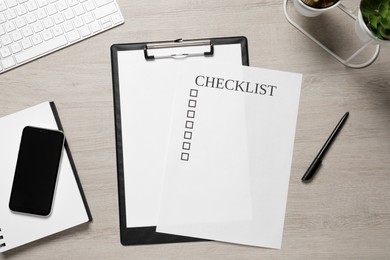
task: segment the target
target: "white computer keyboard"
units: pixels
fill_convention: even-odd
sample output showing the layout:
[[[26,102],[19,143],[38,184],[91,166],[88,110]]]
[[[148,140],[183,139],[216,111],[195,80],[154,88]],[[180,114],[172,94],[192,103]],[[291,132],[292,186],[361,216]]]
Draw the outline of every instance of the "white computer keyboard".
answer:
[[[0,74],[42,56],[75,43],[109,29],[120,24],[124,21],[118,6],[115,0],[0,0]]]

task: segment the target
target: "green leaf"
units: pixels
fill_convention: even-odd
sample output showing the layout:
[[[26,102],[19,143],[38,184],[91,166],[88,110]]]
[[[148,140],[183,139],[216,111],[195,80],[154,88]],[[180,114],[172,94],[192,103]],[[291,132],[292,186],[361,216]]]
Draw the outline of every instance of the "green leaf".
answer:
[[[384,29],[390,29],[390,17],[388,18],[382,18],[381,21],[382,22],[380,22]]]
[[[372,15],[378,15],[379,8],[380,2],[382,0],[362,0],[360,6],[361,11],[363,16],[367,18]]]
[[[380,4],[378,9],[379,11],[379,13],[381,17],[385,17],[388,16],[389,9],[384,4]]]
[[[373,10],[377,9],[382,2],[384,0],[362,0],[360,4],[360,8],[363,9]]]
[[[390,29],[386,29],[381,26],[379,26],[379,30],[378,31],[380,35],[381,36],[377,38],[379,38],[388,40],[390,39]]]
[[[380,24],[382,18],[379,16],[369,16],[368,18],[370,27],[373,28],[377,29],[378,28],[378,24]]]

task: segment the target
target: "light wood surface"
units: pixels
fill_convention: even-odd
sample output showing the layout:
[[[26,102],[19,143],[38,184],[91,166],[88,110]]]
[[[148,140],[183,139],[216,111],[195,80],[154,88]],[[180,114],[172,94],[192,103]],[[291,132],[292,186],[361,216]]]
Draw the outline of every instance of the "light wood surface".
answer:
[[[346,68],[291,26],[284,17],[282,1],[266,0],[153,0],[118,0],[126,22],[119,27],[11,71],[0,76],[0,117],[51,99],[56,103],[94,220],[92,223],[68,230],[0,255],[1,259],[225,259],[390,259],[390,49],[383,47],[377,60],[369,67],[360,70]],[[282,250],[250,247],[216,242],[204,242],[146,246],[121,246],[119,239],[119,226],[112,87],[109,46],[117,43],[200,38],[245,35],[249,42],[250,65],[254,66],[303,73],[304,77],[301,95],[285,223]],[[326,14],[321,18],[309,19],[297,18],[323,40],[342,53],[348,53],[356,44],[352,23],[344,23],[343,13],[339,12],[334,15]],[[348,110],[351,116],[325,158],[316,178],[309,184],[300,183],[301,177],[340,118]],[[357,1],[344,1],[356,7]]]

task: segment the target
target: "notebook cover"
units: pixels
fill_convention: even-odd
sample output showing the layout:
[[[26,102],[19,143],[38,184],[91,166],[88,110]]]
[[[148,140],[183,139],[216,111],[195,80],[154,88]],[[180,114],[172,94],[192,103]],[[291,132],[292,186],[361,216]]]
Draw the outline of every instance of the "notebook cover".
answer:
[[[65,141],[64,146],[73,175],[75,178],[77,189],[80,193],[81,199],[88,219],[87,223],[92,221],[92,216],[81,184],[71,153],[69,146],[66,140]],[[1,218],[0,221],[0,251],[5,252],[11,249],[17,248],[23,245],[40,239],[51,235],[52,234],[63,231],[81,224],[85,223],[87,222],[82,222],[73,226],[66,228],[58,227],[60,228],[49,228],[55,231],[48,235],[47,234],[39,237],[34,238],[22,244],[14,246],[7,248],[7,236],[6,228],[5,223],[1,223]],[[54,102],[48,102],[47,105],[50,105],[51,110],[53,114],[58,129],[64,131],[60,120],[59,115]],[[15,215],[16,218],[20,219],[21,216]],[[9,198],[5,198],[6,202]],[[24,231],[28,233],[28,230]],[[39,104],[42,105],[44,104]],[[43,222],[38,222],[41,223]],[[18,244],[21,242],[17,243]]]

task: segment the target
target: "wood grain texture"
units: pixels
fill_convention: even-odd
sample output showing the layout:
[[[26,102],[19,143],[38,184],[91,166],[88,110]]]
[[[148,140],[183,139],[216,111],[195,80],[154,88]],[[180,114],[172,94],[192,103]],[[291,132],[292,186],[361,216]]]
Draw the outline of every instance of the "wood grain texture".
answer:
[[[134,0],[118,0],[126,21],[124,25],[13,70],[0,76],[0,117],[51,99],[56,103],[94,219],[93,223],[71,229],[0,255],[2,259],[183,259],[192,260],[211,259],[390,259],[390,52],[390,48],[383,48],[379,57],[373,65],[360,70],[348,69],[335,60],[291,26],[284,17],[282,1],[266,0],[156,0],[152,1]],[[303,73],[304,77],[301,95],[289,191],[282,250],[276,250],[242,246],[216,242],[208,242],[128,247],[120,246],[112,88],[109,47],[114,43],[118,43],[244,35],[249,39],[250,64],[254,66]],[[325,14],[324,18],[302,19],[312,30],[322,32],[321,37],[342,53],[349,52],[353,31],[350,24],[344,24],[342,14],[332,15]],[[350,117],[323,161],[322,167],[311,184],[301,184],[300,178],[340,118],[346,111],[350,111]],[[345,0],[346,4],[356,5],[357,1]]]

